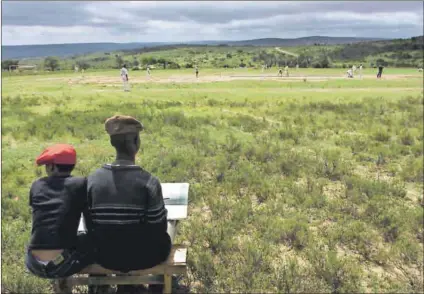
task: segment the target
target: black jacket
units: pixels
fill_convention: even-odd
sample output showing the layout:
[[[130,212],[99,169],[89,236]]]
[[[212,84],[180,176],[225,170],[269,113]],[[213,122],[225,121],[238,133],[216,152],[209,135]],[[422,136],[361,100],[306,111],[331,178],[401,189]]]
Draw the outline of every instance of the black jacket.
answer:
[[[167,231],[167,211],[165,207],[160,183],[158,179],[138,166],[105,165],[87,178],[88,205],[90,213],[87,222],[87,228],[92,234],[94,245],[97,251],[96,256],[96,262],[106,268],[125,272],[132,270],[150,268],[166,260],[171,250],[171,241]]]

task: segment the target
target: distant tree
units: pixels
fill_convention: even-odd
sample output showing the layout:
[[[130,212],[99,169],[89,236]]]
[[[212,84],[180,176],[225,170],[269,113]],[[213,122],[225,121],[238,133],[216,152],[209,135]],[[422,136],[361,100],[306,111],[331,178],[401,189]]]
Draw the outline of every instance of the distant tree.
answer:
[[[134,63],[132,63],[134,67],[138,67],[140,64],[138,60],[137,61],[136,57],[134,57],[133,62]]]
[[[57,70],[59,67],[59,60],[57,58],[53,57],[46,57],[44,61],[44,68],[47,68],[53,71]]]
[[[231,59],[232,58],[232,54],[231,53],[227,53],[226,56],[227,58]]]
[[[2,71],[3,70],[8,70],[9,72],[10,66],[14,65],[18,65],[19,61],[17,60],[5,60],[1,62]]]
[[[177,63],[172,62],[170,63],[169,64],[168,68],[171,69],[180,69],[180,65]]]
[[[164,58],[160,58],[156,61],[161,64],[162,64],[164,69],[166,69],[167,63],[167,62]]]
[[[79,68],[79,69],[88,70],[86,69],[90,68],[90,64],[88,62],[84,61],[77,61],[76,63]]]
[[[124,61],[122,57],[119,55],[115,55],[115,59],[117,67],[120,68],[124,65]]]
[[[376,62],[377,66],[381,65],[384,66],[388,66],[388,64],[384,59],[380,58],[376,60]]]
[[[143,57],[141,61],[142,65],[146,65],[149,64],[149,58],[145,57]]]
[[[322,55],[319,59],[314,62],[313,62],[312,66],[315,68],[327,68],[331,67],[331,63],[328,57],[329,56]]]

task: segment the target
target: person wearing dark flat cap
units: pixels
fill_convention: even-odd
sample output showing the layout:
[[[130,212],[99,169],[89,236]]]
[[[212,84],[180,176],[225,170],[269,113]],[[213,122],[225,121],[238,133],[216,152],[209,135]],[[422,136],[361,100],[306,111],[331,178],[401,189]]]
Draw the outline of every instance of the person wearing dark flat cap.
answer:
[[[167,212],[164,203],[160,181],[143,168],[135,164],[135,159],[140,147],[140,133],[143,129],[143,125],[133,117],[120,115],[106,119],[105,128],[110,137],[110,142],[116,151],[116,158],[114,162],[104,165],[89,176],[87,180],[88,202],[91,220],[87,224],[88,230],[92,232],[96,250],[96,263],[108,269],[124,272],[150,268],[166,261],[170,253],[171,247],[171,239],[167,232]]]
[[[44,165],[48,176],[36,180],[31,186],[29,198],[29,203],[32,208],[32,230],[30,242],[27,248],[25,263],[29,271],[37,276],[50,279],[67,277],[79,272],[84,268],[94,262],[93,248],[86,234],[77,232],[81,213],[87,213],[86,188],[86,179],[81,177],[72,177],[71,173],[76,163],[76,152],[72,145],[65,144],[57,144],[47,148],[37,157],[36,162],[39,166]]]

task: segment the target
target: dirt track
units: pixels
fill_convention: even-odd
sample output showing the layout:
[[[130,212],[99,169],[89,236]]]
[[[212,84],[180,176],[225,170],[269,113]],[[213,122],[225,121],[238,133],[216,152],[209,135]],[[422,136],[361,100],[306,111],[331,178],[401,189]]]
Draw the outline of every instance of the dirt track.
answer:
[[[153,76],[149,78],[145,77],[135,77],[130,79],[130,84],[153,83],[202,83],[239,80],[268,80],[284,82],[303,82],[305,78],[309,82],[319,82],[331,80],[359,80],[360,78],[349,79],[343,75],[337,76],[325,75],[309,75],[305,76],[295,75],[288,77],[279,77],[275,75],[264,74],[262,75],[232,75],[220,76],[218,75],[202,76],[197,79],[192,75],[173,75],[166,77],[157,77]],[[118,77],[94,76],[89,76],[82,78],[54,78],[56,80],[61,80],[66,81],[70,84],[105,84],[110,85],[121,84],[121,79]],[[420,78],[420,75],[388,75],[383,76],[382,80],[399,80],[411,78]],[[361,79],[376,79],[375,75],[364,75]],[[48,78],[46,79],[39,79],[42,80],[51,80],[52,78]]]

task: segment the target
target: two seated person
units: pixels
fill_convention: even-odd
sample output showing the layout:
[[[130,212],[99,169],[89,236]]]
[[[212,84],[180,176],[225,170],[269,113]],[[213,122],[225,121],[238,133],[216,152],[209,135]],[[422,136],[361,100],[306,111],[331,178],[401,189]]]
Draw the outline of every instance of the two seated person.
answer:
[[[123,272],[151,268],[167,260],[171,250],[172,242],[168,232],[167,214],[159,180],[143,169],[135,164],[135,157],[140,147],[140,133],[143,129],[143,125],[132,117],[124,116],[114,116],[106,121],[105,128],[109,135],[111,144],[116,150],[116,159],[113,163],[105,164],[86,178],[70,176],[76,162],[76,152],[71,145],[59,144],[46,149],[36,160],[38,165],[45,165],[47,176],[34,182],[30,191],[30,203],[33,215],[32,234],[26,254],[26,265],[30,272],[42,278],[63,278],[78,273],[89,265],[95,263],[108,269]],[[86,222],[87,232],[77,233],[81,214],[83,214]]]

